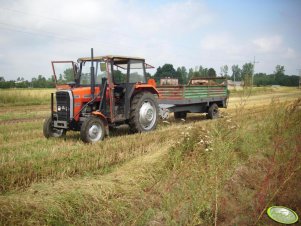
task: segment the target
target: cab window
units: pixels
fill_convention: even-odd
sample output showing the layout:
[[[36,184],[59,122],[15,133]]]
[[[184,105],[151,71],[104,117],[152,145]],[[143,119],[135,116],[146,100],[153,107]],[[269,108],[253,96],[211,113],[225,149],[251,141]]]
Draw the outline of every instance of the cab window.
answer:
[[[107,76],[106,66],[105,62],[97,61],[95,62],[94,63],[95,82],[96,86],[97,84],[100,85],[102,81],[102,78],[106,78]],[[89,61],[85,62],[82,62],[81,70],[80,85],[90,85],[91,83],[91,62]]]

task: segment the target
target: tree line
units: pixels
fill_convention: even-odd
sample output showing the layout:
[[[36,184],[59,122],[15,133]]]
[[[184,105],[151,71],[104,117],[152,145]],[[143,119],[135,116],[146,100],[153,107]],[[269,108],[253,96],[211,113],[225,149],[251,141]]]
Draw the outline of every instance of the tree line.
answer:
[[[187,70],[185,66],[179,67],[175,69],[172,64],[164,64],[161,68],[161,66],[158,67],[156,72],[152,78],[154,78],[158,84],[160,83],[160,79],[165,78],[174,78],[178,79],[180,85],[181,84],[187,84],[187,83],[191,78],[196,77],[215,77],[217,76],[216,71],[212,68],[204,68],[200,66]]]
[[[55,86],[54,79],[52,78],[47,78],[41,75],[38,75],[38,76],[31,79],[30,81],[26,80],[22,77],[18,77],[17,80],[11,80],[7,81],[3,78],[5,77],[0,77],[0,88],[54,88]]]
[[[255,86],[282,85],[281,86],[299,86],[299,76],[295,75],[286,75],[284,66],[278,65],[275,68],[273,74],[259,73],[254,73],[254,65],[251,63],[245,63],[241,68],[237,65],[232,65],[230,73],[228,65],[223,65],[220,69],[219,75],[218,76],[214,68],[206,68],[202,66],[197,66],[194,68],[190,68],[187,70],[186,66],[178,67],[176,70],[172,64],[164,64],[163,66],[159,66],[153,76],[147,72],[147,77],[155,79],[158,85],[160,83],[160,79],[165,78],[175,78],[179,80],[179,84],[187,84],[191,78],[200,77],[214,77],[221,76],[233,81],[243,81],[244,86],[251,86],[252,84]],[[17,80],[13,80],[5,81],[4,77],[0,77],[0,88],[55,88],[55,83],[53,77],[47,78],[42,75],[38,75],[38,76],[31,79],[31,81],[26,80],[22,77],[19,76]],[[70,73],[68,69],[64,71],[63,75],[59,75],[58,79],[58,83],[61,84],[72,81]]]
[[[241,68],[237,65],[232,65],[230,73],[229,71],[229,67],[226,65],[221,66],[219,76],[213,68],[206,68],[202,66],[198,66],[194,68],[187,69],[183,66],[175,69],[172,64],[165,64],[161,67],[162,66],[158,67],[156,72],[153,77],[159,85],[160,79],[167,78],[177,78],[180,84],[187,84],[190,79],[196,77],[214,77],[218,76],[225,77],[229,80],[235,81],[242,81],[245,86],[262,86],[274,85],[289,86],[299,86],[299,76],[295,75],[286,75],[284,66],[278,65],[276,66],[274,71],[272,74],[260,73],[254,73],[254,65],[251,63],[245,63]]]

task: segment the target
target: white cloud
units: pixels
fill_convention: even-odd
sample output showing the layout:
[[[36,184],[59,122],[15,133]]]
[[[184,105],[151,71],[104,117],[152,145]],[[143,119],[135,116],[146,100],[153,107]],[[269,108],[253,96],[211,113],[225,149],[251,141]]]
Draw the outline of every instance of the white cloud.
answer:
[[[288,48],[285,50],[284,57],[289,59],[293,59],[297,57],[297,54],[295,50],[291,48]]]
[[[278,35],[274,35],[274,36],[263,37],[253,40],[253,43],[258,51],[266,53],[270,52],[274,52],[274,51],[279,49],[281,47],[282,43],[282,37]]]
[[[237,36],[230,34],[232,33],[228,33],[222,32],[224,33],[215,33],[209,34],[201,38],[200,43],[200,50],[205,58],[210,58],[211,63],[216,65],[216,63],[220,64],[214,67],[220,68],[218,67],[225,64],[238,64],[242,62],[247,62],[253,54],[252,53],[252,49],[250,44],[248,40],[239,40]]]
[[[227,49],[227,48],[231,43],[230,36],[227,34],[224,33],[220,34],[213,34],[207,35],[201,39],[201,48],[209,50],[216,50]]]
[[[10,42],[4,48],[12,58],[8,58],[12,66],[8,67],[0,64],[0,71],[9,70],[4,72],[13,78],[23,74],[29,78],[38,74],[51,74],[50,66],[40,66],[45,64],[49,65],[50,60],[69,58],[75,59],[79,57],[88,55],[90,47],[94,47],[96,55],[113,54],[137,55],[149,58],[154,65],[160,65],[170,59],[174,59],[175,40],[180,40],[189,33],[194,33],[211,23],[214,18],[214,14],[208,10],[202,2],[194,1],[168,2],[164,4],[158,4],[158,7],[150,8],[148,4],[137,1],[110,0],[105,1],[89,0],[85,1],[77,0],[69,0],[65,1],[57,0],[50,1],[32,0],[18,0],[11,3],[7,3],[0,10],[0,19],[5,32],[0,30],[0,38],[4,32]],[[23,61],[15,61],[13,58],[17,54]]]

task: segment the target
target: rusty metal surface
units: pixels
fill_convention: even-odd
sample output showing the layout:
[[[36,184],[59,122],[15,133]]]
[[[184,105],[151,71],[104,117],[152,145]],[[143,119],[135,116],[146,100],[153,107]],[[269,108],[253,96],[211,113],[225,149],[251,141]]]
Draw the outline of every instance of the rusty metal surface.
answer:
[[[157,87],[158,92],[159,90],[160,95],[160,99],[183,99],[184,97],[184,86],[159,86],[161,87]]]
[[[177,86],[178,84],[178,79],[172,78],[164,78],[160,79],[160,86],[166,85]]]

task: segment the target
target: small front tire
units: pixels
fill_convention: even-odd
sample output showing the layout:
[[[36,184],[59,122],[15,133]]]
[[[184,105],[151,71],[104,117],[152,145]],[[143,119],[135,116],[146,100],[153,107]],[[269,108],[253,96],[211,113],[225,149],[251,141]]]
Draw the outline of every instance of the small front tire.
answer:
[[[90,117],[86,119],[85,120],[81,127],[80,134],[81,140],[86,143],[94,143],[98,141],[103,140],[105,135],[105,128],[104,124],[102,120],[96,117]]]
[[[55,128],[53,126],[53,122],[52,117],[49,117],[45,119],[43,127],[43,133],[44,135],[47,139],[51,137],[57,137],[55,138],[61,137],[66,135],[66,131],[65,129],[61,129]]]

